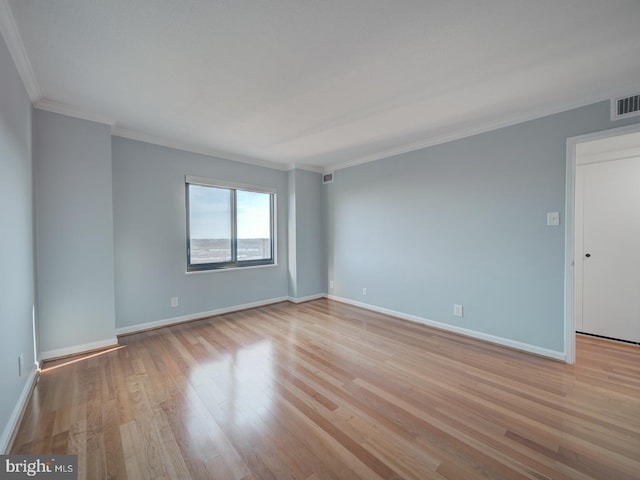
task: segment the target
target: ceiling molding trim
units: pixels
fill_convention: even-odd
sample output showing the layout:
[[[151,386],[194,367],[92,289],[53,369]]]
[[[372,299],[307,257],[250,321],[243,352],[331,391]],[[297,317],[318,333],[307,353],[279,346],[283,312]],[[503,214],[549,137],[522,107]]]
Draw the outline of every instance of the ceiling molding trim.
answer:
[[[111,127],[111,135],[166,147],[219,158],[262,167],[285,171],[293,169],[301,169],[319,173],[323,171],[322,167],[296,165],[295,163],[285,164],[236,155],[228,152],[224,152],[206,147],[176,140],[172,140],[144,132],[118,126],[116,120],[107,116],[91,112],[63,103],[43,98],[34,103],[34,108],[107,125]]]
[[[9,4],[7,0],[0,0],[0,32],[6,44],[23,84],[32,103],[38,101],[42,95],[31,64],[14,17]]]
[[[386,158],[446,143],[508,127],[582,107],[609,100],[615,97],[615,93],[609,92],[596,96],[589,96],[576,101],[557,104],[552,108],[539,109],[510,116],[502,120],[486,122],[469,128],[461,129],[445,134],[427,138],[421,141],[394,148],[379,151],[375,153],[343,162],[330,165],[324,168],[324,173],[335,171]],[[628,87],[622,91],[630,91]]]
[[[237,155],[229,152],[225,152],[203,146],[162,137],[144,132],[118,126],[116,120],[107,116],[87,111],[64,103],[43,98],[34,103],[34,108],[38,109],[107,125],[111,127],[111,135],[116,136],[189,152],[252,165],[284,171],[299,169],[320,173],[324,170],[320,167],[303,165],[296,165],[295,163],[285,164]]]
[[[324,168],[316,166],[310,165],[300,165],[295,163],[291,163],[287,165],[287,170],[302,170],[320,174],[324,173]]]
[[[109,117],[104,115],[86,111],[80,108],[64,103],[42,98],[34,103],[34,108],[81,119],[112,126],[115,122],[115,120]]]
[[[111,130],[113,136],[120,137],[184,151],[192,153],[214,157],[225,160],[248,164],[256,166],[284,171],[289,170],[289,165],[263,160],[241,156],[227,152],[224,152],[200,145],[169,139],[156,135],[145,132],[122,127],[114,124]]]

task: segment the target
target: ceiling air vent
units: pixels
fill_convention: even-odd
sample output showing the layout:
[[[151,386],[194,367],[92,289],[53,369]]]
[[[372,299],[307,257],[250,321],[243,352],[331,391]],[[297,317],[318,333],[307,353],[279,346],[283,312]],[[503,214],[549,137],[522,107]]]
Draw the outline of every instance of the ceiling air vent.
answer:
[[[325,184],[332,183],[334,178],[334,175],[332,171],[331,173],[329,173],[323,174],[322,179],[322,183]]]
[[[622,119],[638,115],[640,115],[640,94],[615,99],[611,101],[611,120],[617,120]]]

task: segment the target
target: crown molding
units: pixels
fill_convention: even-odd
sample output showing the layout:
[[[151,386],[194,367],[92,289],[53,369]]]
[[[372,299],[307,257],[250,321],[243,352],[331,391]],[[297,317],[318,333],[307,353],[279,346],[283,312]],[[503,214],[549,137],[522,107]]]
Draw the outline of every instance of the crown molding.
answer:
[[[9,0],[0,0],[0,32],[6,44],[23,84],[32,103],[34,103],[40,99],[41,95],[41,91],[35,76],[31,63],[29,59],[8,1]]]
[[[103,124],[110,126],[114,125],[115,120],[107,116],[82,109],[62,102],[58,102],[50,99],[42,98],[34,103],[34,108],[81,119]]]
[[[303,165],[297,164],[294,162],[288,164],[287,169],[288,171],[293,170],[302,170],[320,174],[324,173],[324,168],[322,167],[311,165]]]
[[[284,171],[295,169],[300,169],[322,174],[323,169],[320,167],[304,165],[298,165],[294,163],[285,164],[237,155],[232,153],[218,150],[207,147],[173,139],[169,139],[145,132],[119,126],[116,120],[110,117],[92,112],[64,103],[42,98],[34,103],[34,108],[38,109],[107,125],[111,127],[111,134],[115,136],[194,153],[252,165]]]
[[[429,137],[423,140],[402,146],[378,151],[374,153],[324,167],[324,174],[366,163],[394,156],[419,150],[425,148],[504,128],[582,107],[605,101],[624,95],[630,91],[636,91],[640,86],[636,85],[628,88],[604,92],[596,96],[584,97],[576,101],[560,103],[550,108],[543,108],[509,116],[497,121],[483,122],[472,127],[455,130],[449,133]]]
[[[183,142],[175,139],[169,139],[146,132],[123,127],[113,124],[111,132],[113,136],[115,136],[175,149],[197,154],[209,156],[231,161],[248,164],[260,167],[285,171],[289,170],[289,165],[255,158],[247,157],[214,149],[208,147],[187,142]]]

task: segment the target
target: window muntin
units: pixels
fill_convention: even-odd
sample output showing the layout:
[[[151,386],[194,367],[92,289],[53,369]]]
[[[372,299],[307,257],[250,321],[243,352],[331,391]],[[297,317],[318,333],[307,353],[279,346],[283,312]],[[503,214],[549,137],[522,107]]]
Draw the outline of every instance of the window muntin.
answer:
[[[238,187],[204,183],[202,179],[191,180],[187,176],[186,187],[187,225],[187,271],[198,271],[275,264],[274,223],[275,191],[262,191],[257,187]]]

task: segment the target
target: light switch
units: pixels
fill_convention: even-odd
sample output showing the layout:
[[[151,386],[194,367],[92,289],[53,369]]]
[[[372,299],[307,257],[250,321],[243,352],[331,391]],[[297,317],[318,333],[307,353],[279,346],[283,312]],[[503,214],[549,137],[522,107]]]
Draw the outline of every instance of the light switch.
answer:
[[[558,212],[547,212],[547,226],[558,226],[560,223],[560,213]]]

